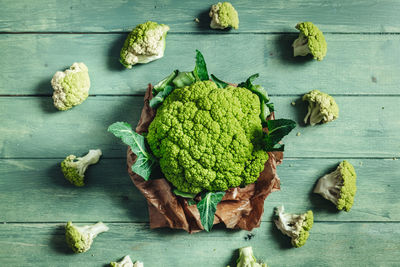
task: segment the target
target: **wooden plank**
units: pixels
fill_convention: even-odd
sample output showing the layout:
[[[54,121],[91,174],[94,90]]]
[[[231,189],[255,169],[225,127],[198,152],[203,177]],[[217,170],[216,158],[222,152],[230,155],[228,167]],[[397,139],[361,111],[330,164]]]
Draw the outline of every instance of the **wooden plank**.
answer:
[[[95,32],[114,31],[127,31],[137,24],[150,20],[155,20],[169,25],[172,32],[210,32],[208,12],[211,5],[219,1],[169,1],[165,0],[135,1],[116,0],[100,1],[91,0],[83,2],[67,1],[58,2],[53,0],[36,1],[28,3],[22,0],[1,0],[2,7],[0,11],[0,31],[14,32],[37,31]],[[240,22],[240,29],[236,32],[272,32],[293,31],[293,27],[300,21],[310,20],[317,24],[326,32],[400,32],[400,24],[398,17],[400,10],[400,3],[395,0],[388,0],[376,1],[372,0],[354,1],[325,1],[313,0],[309,1],[295,0],[283,2],[279,0],[263,1],[231,0],[239,14]],[[196,17],[200,19],[199,25],[193,21]]]
[[[106,132],[107,126],[116,121],[127,121],[136,126],[142,106],[142,97],[127,96],[123,97],[101,96],[103,97],[90,97],[85,103],[66,112],[58,111],[54,108],[50,97],[0,97],[0,154],[0,158],[62,158],[71,153],[83,154],[92,148],[98,147],[102,149],[105,157],[125,157],[126,147],[118,140]],[[287,157],[366,157],[370,158],[381,157],[400,157],[400,122],[397,118],[400,110],[399,97],[363,97],[349,96],[336,98],[341,111],[339,119],[331,123],[314,127],[304,127],[302,121],[306,113],[306,104],[298,99],[295,108],[289,104],[298,97],[284,96],[276,96],[272,99],[275,104],[278,118],[291,118],[297,121],[300,126],[284,139]]]
[[[291,44],[297,35],[289,34],[264,35],[260,34],[220,35],[211,34],[199,35],[188,34],[168,35],[165,57],[146,65],[137,65],[131,70],[124,70],[119,61],[119,51],[127,34],[108,34],[104,35],[94,34],[10,35],[0,35],[0,91],[0,95],[16,95],[20,94],[37,95],[51,95],[53,90],[50,85],[50,80],[56,71],[65,69],[75,61],[83,61],[88,65],[92,83],[91,94],[142,94],[149,82],[155,83],[177,68],[183,71],[194,69],[194,50],[198,49],[203,52],[207,62],[209,71],[230,82],[241,82],[254,73],[260,72],[261,77],[256,81],[265,86],[271,95],[278,94],[300,94],[315,88],[328,91],[333,94],[357,95],[364,94],[382,95],[386,94],[399,95],[398,85],[400,84],[400,54],[398,50],[400,43],[400,35],[327,35],[328,55],[321,63],[307,58],[293,58]],[[229,43],[229,51],[225,48]]]
[[[279,233],[272,223],[264,223],[261,228],[253,231],[254,237],[249,241],[244,239],[248,232],[242,231],[230,231],[215,229],[209,233],[203,232],[191,235],[180,231],[164,230],[149,230],[147,224],[113,224],[109,223],[110,231],[98,236],[92,246],[89,252],[77,255],[72,253],[65,243],[64,230],[62,224],[12,224],[0,225],[0,258],[3,265],[8,266],[52,266],[103,266],[128,254],[134,259],[143,261],[146,266],[194,266],[198,267],[234,265],[238,256],[237,248],[247,246],[252,246],[256,257],[267,262],[269,266],[393,266],[397,266],[400,259],[400,228],[398,223],[316,223],[305,246],[300,249],[290,248],[289,239]]]
[[[120,222],[148,222],[147,206],[144,198],[131,182],[127,173],[125,159],[102,159],[99,164],[90,167],[87,173],[87,185],[82,188],[73,187],[62,176],[59,165],[61,160],[55,159],[18,159],[14,160],[0,160],[0,197],[1,209],[0,222],[62,222],[70,220],[77,221],[94,221],[98,220]],[[281,191],[272,193],[266,200],[263,221],[270,221],[274,206],[285,205],[288,212],[302,212],[311,208],[314,212],[317,221],[400,221],[398,190],[400,183],[398,176],[400,172],[400,160],[366,159],[354,159],[350,160],[355,166],[358,176],[358,190],[353,208],[349,213],[336,211],[334,205],[315,194],[311,193],[315,181],[324,174],[335,168],[340,159],[285,159],[283,164],[278,168],[278,173],[281,179]]]

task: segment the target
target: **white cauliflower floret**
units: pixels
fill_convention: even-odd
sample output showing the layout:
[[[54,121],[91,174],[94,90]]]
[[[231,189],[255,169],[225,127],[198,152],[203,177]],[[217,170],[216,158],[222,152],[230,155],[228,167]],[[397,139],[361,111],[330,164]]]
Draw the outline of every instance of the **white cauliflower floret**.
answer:
[[[148,22],[138,25],[128,36],[120,53],[120,61],[125,67],[130,68],[134,65],[140,63],[147,63],[163,57],[165,48],[165,38],[169,28],[168,26],[163,24],[159,24],[155,22],[148,21]]]
[[[90,80],[87,66],[83,63],[73,63],[71,67],[63,72],[60,71],[56,72],[51,81],[51,84],[54,90],[53,95],[54,106],[60,110],[67,110],[75,106],[80,104],[85,101],[89,94],[90,84]]]
[[[219,2],[219,3],[212,5],[210,10],[209,15],[212,19],[210,25],[211,29],[225,29],[231,27],[235,29],[238,29],[239,25],[239,21],[238,14],[234,7],[233,7],[231,3],[227,2],[222,2],[224,3]]]

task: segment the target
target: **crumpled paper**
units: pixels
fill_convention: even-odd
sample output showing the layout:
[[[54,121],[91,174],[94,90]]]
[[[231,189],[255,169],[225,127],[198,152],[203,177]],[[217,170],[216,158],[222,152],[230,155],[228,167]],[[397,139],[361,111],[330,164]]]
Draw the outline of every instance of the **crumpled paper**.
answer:
[[[269,152],[269,158],[256,183],[248,185],[242,188],[238,187],[227,190],[225,195],[222,200],[218,205],[213,224],[224,223],[226,228],[235,229],[251,230],[256,227],[260,226],[262,216],[264,208],[264,201],[269,194],[280,189],[280,181],[275,168],[283,161],[283,152]],[[182,229],[190,233],[197,232],[203,230],[203,226],[201,225],[200,216],[196,205],[189,205],[186,199],[173,194],[171,185],[164,177],[147,181],[137,174],[131,171],[131,167],[136,160],[136,156],[129,147],[127,154],[127,162],[129,174],[135,186],[139,189],[146,199],[148,204],[150,224],[150,229],[166,227],[177,229]],[[155,117],[156,111],[149,106],[149,101],[152,97],[152,86],[150,83],[144,98],[144,105],[139,122],[136,128],[136,132],[140,134],[147,132],[150,124]]]

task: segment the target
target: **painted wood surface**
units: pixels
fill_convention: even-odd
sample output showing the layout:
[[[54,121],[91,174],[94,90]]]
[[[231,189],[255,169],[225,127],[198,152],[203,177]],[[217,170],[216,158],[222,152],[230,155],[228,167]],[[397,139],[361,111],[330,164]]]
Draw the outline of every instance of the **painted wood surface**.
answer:
[[[154,83],[169,75],[172,69],[189,70],[194,69],[194,52],[197,48],[204,54],[210,72],[230,82],[240,82],[256,72],[260,73],[260,77],[257,81],[267,88],[270,95],[292,94],[299,95],[313,89],[324,90],[335,95],[400,95],[400,54],[398,50],[400,46],[400,35],[327,34],[328,50],[326,58],[321,62],[316,62],[309,58],[292,57],[292,42],[297,38],[298,34],[258,34],[219,35],[213,34],[196,35],[190,34],[169,34],[167,38],[167,46],[164,58],[146,65],[137,65],[127,71],[119,62],[119,52],[127,34],[25,34],[21,35],[9,34],[0,35],[0,41],[4,47],[0,52],[0,95],[52,95],[50,81],[55,72],[67,68],[74,62],[85,62],[89,69],[92,84],[90,93],[94,95],[143,94],[144,90],[149,82]],[[229,51],[225,48],[229,44]]]
[[[0,0],[0,266],[103,266],[128,254],[134,259],[143,260],[146,266],[234,266],[238,247],[252,245],[256,256],[273,266],[398,266],[400,261],[400,201],[399,197],[400,149],[400,90],[400,19],[400,2],[396,0],[319,1],[309,0],[232,1],[240,15],[240,29],[236,31],[214,31],[209,29],[208,10],[213,1],[190,1],[164,0],[136,1],[116,0],[110,1]],[[210,233],[188,234],[167,229],[149,230],[146,202],[127,176],[125,160],[126,147],[106,132],[107,125],[119,120],[136,124],[142,107],[144,90],[149,82],[156,82],[176,68],[183,70],[193,70],[195,48],[203,51],[211,73],[231,82],[240,82],[253,73],[260,73],[259,82],[267,88],[277,109],[277,116],[295,119],[300,124],[284,141],[287,149],[284,162],[278,169],[282,188],[267,198],[261,227],[252,231],[256,237],[246,241],[247,231],[228,231],[219,226]],[[125,71],[118,61],[119,51],[128,31],[145,20],[154,20],[170,25],[165,57],[155,62]],[[50,81],[54,72],[69,67],[74,61],[83,61],[88,65],[92,82],[91,95],[85,103],[67,112],[58,112],[52,105]],[[316,179],[333,168],[342,159],[347,159],[354,164],[358,175],[358,190],[353,209],[348,213],[336,211],[332,204],[311,192]],[[289,241],[277,231],[271,222],[272,208],[283,203],[289,213],[314,209],[316,222],[306,245],[299,249],[290,249]],[[298,21],[312,21],[324,31],[328,44],[328,55],[322,62],[292,57],[291,44],[298,34],[294,27]],[[299,97],[310,89],[319,89],[334,95],[340,107],[340,118],[333,123],[306,128],[302,121],[307,107]],[[68,220],[85,224],[102,220],[110,226],[110,231],[99,236],[88,253],[74,256],[65,245],[63,225]],[[73,188],[61,175],[58,165],[65,156],[72,153],[80,155],[97,146],[105,152],[100,163],[90,168],[87,174],[87,187]],[[197,16],[201,23],[193,22]]]
[[[27,266],[106,266],[110,261],[114,261],[128,254],[134,259],[144,261],[146,266],[192,266],[201,267],[234,265],[238,255],[236,248],[251,245],[257,257],[266,261],[269,266],[326,266],[330,267],[343,266],[398,266],[398,259],[400,255],[400,243],[394,237],[400,235],[400,229],[397,223],[381,223],[315,223],[311,231],[311,236],[304,247],[297,249],[290,247],[290,240],[280,234],[273,224],[268,222],[252,232],[255,236],[249,241],[244,240],[248,232],[217,229],[210,233],[198,233],[192,235],[182,232],[165,229],[148,231],[148,224],[122,223],[109,223],[109,231],[98,236],[93,244],[92,249],[87,253],[75,255],[65,246],[64,225],[60,224],[12,224],[0,225],[0,259],[5,266],[13,266],[15,260],[7,256],[17,257]]]
[[[94,0],[80,1],[68,1],[46,0],[37,1],[9,0],[1,0],[0,19],[0,31],[7,32],[37,32],[41,31],[58,32],[94,32],[127,31],[136,25],[148,20],[155,20],[161,23],[168,24],[173,32],[214,32],[209,29],[210,18],[208,16],[210,5],[219,1],[200,1],[156,0],[144,1],[114,0],[98,1]],[[300,21],[312,21],[322,27],[327,32],[400,32],[400,22],[397,17],[400,12],[400,3],[396,0],[356,0],[348,1],[344,0],[332,1],[308,0],[310,1],[298,0],[287,1],[275,0],[266,1],[258,0],[232,0],[231,2],[239,12],[240,28],[236,33],[249,32],[278,32],[295,31],[294,26]],[[196,17],[200,19],[199,25],[193,21]]]
[[[143,96],[99,96],[88,98],[85,103],[65,112],[59,112],[53,106],[51,97],[0,97],[0,119],[3,123],[0,127],[0,158],[62,158],[69,154],[73,151],[78,154],[82,154],[95,147],[102,148],[105,158],[126,157],[126,146],[106,131],[107,127],[115,121],[127,121],[133,125],[137,124],[143,104]],[[275,104],[277,118],[292,118],[298,123],[298,127],[288,136],[283,140],[287,144],[285,155],[289,157],[348,157],[387,158],[400,157],[400,123],[398,119],[400,108],[400,97],[386,96],[373,97],[339,96],[335,98],[341,110],[340,119],[328,124],[311,127],[304,126],[303,119],[307,111],[307,105],[296,96],[276,96],[271,99]],[[291,101],[296,101],[296,106],[291,105]]]
[[[148,222],[147,206],[144,198],[138,191],[131,181],[127,173],[125,159],[102,159],[100,163],[90,167],[87,173],[86,186],[82,188],[76,188],[63,178],[59,165],[61,160],[55,159],[15,159],[11,160],[0,160],[0,192],[0,202],[3,206],[0,222],[44,222],[91,221],[102,220],[112,222]],[[300,211],[310,209],[314,210],[316,221],[354,222],[359,221],[380,221],[395,222],[400,221],[398,190],[400,183],[398,176],[400,172],[400,160],[386,159],[354,159],[348,160],[354,165],[358,175],[358,190],[354,205],[351,212],[337,212],[334,205],[312,192],[316,180],[327,172],[332,171],[340,160],[336,159],[285,159],[283,164],[278,167],[278,174],[281,180],[281,191],[272,193],[266,200],[263,221],[270,221],[273,208],[283,204],[288,211]]]

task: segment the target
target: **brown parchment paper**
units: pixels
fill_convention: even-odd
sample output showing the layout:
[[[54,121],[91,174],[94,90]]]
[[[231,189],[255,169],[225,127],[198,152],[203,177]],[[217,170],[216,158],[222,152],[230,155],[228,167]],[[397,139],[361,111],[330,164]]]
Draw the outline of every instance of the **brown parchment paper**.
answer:
[[[269,158],[259,178],[255,184],[250,184],[243,188],[238,187],[227,190],[225,195],[222,200],[218,205],[213,224],[224,223],[227,228],[248,230],[249,231],[256,227],[259,227],[264,208],[264,201],[269,194],[280,189],[280,181],[276,172],[276,167],[283,161],[283,152],[269,152]],[[140,176],[131,170],[131,166],[135,163],[136,157],[129,148],[127,154],[127,158],[128,172],[135,186],[139,189],[146,199],[148,204],[150,224],[151,229],[165,227],[178,229],[182,229],[190,233],[197,232],[203,230],[196,205],[189,206],[187,202],[184,198],[177,196],[172,193],[172,187],[165,178],[157,179],[146,181]],[[152,87],[150,83],[144,98],[144,105],[139,122],[136,128],[136,132],[140,133],[147,132],[149,125],[155,117],[155,111],[149,105],[149,101],[152,97]]]

